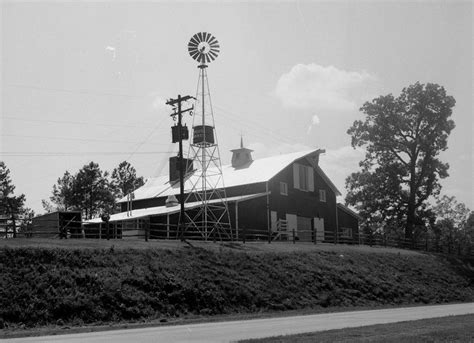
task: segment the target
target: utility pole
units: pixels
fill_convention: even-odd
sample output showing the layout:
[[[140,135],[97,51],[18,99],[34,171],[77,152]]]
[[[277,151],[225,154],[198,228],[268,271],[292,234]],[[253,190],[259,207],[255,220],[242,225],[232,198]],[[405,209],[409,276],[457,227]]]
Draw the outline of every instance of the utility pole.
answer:
[[[191,116],[194,106],[183,110],[181,104],[181,103],[195,98],[189,95],[182,97],[179,94],[176,99],[170,99],[165,103],[173,107],[173,112],[171,115],[175,121],[177,115],[178,121],[177,125],[172,127],[172,142],[174,143],[178,142],[179,144],[178,164],[179,172],[180,194],[180,219],[178,231],[181,241],[184,241],[185,219],[184,200],[184,169],[186,168],[183,164],[183,140],[187,140],[189,137],[188,127],[182,125],[182,113],[190,112]]]

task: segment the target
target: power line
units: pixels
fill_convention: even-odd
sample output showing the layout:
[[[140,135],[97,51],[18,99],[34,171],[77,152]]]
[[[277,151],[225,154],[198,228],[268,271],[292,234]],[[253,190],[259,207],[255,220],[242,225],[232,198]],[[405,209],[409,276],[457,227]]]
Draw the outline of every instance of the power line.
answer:
[[[24,135],[6,134],[2,134],[2,136],[7,137],[31,138],[34,139],[51,139],[77,141],[87,141],[85,142],[93,141],[98,142],[117,143],[138,144],[143,144],[143,143],[139,141],[135,141],[113,140],[100,139],[90,138],[82,138],[60,137],[42,136]],[[166,144],[154,143],[150,142],[149,144],[164,145],[168,145]]]
[[[70,156],[93,155],[126,155],[132,152],[99,152],[95,151],[93,152],[1,152],[2,156],[15,157],[21,157],[25,156],[36,157],[45,157],[66,156]],[[150,154],[168,154],[173,152],[171,151],[150,151],[146,152],[135,152],[135,154],[149,155]]]
[[[135,95],[115,93],[86,90],[61,89],[63,88],[52,88],[40,86],[28,85],[14,84],[10,84],[6,87],[17,88],[32,89],[34,90],[50,92],[58,92],[87,95],[104,96],[124,97],[133,99],[134,98],[146,98],[146,95]]]
[[[128,128],[132,127],[139,128],[147,128],[151,125],[142,124],[144,125],[129,124],[105,123],[95,123],[91,124],[91,122],[70,121],[56,120],[31,119],[29,118],[21,118],[9,116],[3,116],[0,118],[4,119],[20,121],[36,122],[45,123],[69,124],[80,125],[96,126],[115,127],[124,127]]]

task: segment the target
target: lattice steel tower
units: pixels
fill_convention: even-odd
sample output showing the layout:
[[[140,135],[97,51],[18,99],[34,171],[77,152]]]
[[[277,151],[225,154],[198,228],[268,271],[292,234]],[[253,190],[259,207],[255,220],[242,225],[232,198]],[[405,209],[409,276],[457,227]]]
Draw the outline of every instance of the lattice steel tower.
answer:
[[[193,184],[185,203],[200,202],[201,206],[194,210],[186,211],[186,232],[197,231],[205,240],[212,239],[233,239],[225,190],[217,136],[215,131],[214,116],[208,82],[207,71],[208,64],[216,58],[220,50],[219,44],[216,38],[209,33],[201,32],[193,36],[188,45],[188,50],[192,58],[198,62],[199,74],[194,110],[192,135],[187,157],[193,160],[197,168],[188,180]]]

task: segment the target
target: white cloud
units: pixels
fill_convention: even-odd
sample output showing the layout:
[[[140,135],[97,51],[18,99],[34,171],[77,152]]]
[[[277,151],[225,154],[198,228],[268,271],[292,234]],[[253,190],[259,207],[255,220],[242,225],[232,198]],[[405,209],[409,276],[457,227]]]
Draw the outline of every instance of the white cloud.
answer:
[[[295,65],[289,72],[282,75],[276,84],[275,94],[282,102],[285,107],[299,109],[312,109],[320,111],[346,111],[357,110],[363,101],[367,100],[371,92],[369,90],[376,81],[376,77],[364,71],[359,72],[342,70],[332,66],[326,67],[313,63],[308,65],[300,64]]]
[[[313,115],[312,118],[312,125],[318,125],[320,122],[320,120],[318,116],[317,115]]]
[[[170,106],[166,105],[166,100],[162,97],[158,95],[154,94],[151,96],[153,96],[152,109],[157,112],[162,113],[171,113],[172,111]]]
[[[312,116],[310,125],[308,127],[307,134],[310,134],[312,130],[313,126],[319,125],[320,124],[320,120],[318,116],[316,114]]]

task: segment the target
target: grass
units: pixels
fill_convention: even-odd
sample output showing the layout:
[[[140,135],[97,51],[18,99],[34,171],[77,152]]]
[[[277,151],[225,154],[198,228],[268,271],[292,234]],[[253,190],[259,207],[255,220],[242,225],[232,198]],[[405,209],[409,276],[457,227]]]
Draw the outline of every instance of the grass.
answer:
[[[274,337],[259,339],[239,341],[243,343],[302,343],[325,342],[379,342],[396,343],[401,342],[408,343],[431,342],[474,342],[474,315],[465,315],[461,316],[455,316],[398,323],[368,326],[363,327],[310,333],[295,335]]]
[[[86,325],[106,325],[127,322],[175,321],[188,318],[246,315],[292,311],[317,311],[331,309],[473,301],[474,297],[473,281],[461,262],[419,253],[366,247],[300,244],[273,244],[263,243],[222,245],[202,242],[193,242],[194,247],[175,241],[155,242],[79,240],[9,240],[0,249],[0,328],[7,329],[58,326],[80,327]]]

